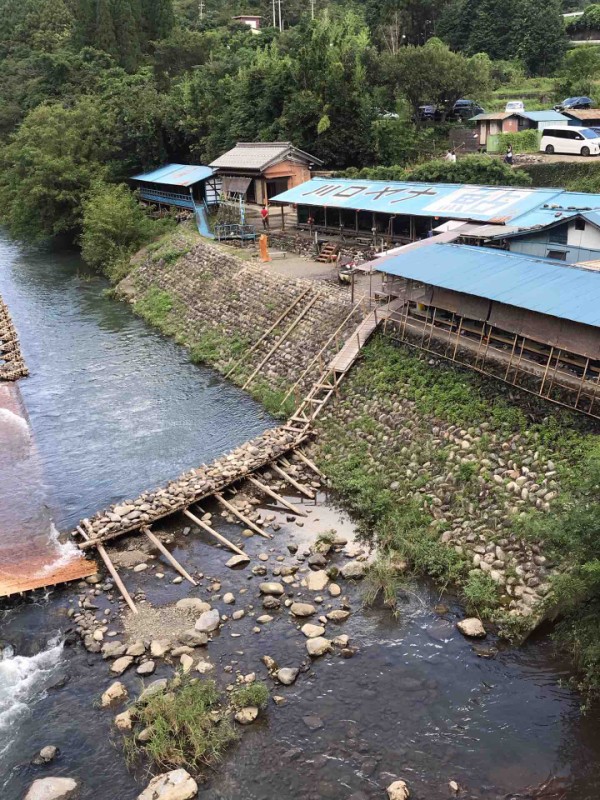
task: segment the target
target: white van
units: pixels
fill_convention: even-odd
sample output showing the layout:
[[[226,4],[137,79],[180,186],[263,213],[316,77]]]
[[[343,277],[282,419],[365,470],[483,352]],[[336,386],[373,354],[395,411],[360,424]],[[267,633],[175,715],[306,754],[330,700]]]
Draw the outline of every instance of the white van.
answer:
[[[579,127],[560,127],[558,128],[547,128],[543,130],[540,147],[540,151],[550,154],[556,153],[567,154],[579,154],[583,156],[600,155],[600,133],[594,129]]]

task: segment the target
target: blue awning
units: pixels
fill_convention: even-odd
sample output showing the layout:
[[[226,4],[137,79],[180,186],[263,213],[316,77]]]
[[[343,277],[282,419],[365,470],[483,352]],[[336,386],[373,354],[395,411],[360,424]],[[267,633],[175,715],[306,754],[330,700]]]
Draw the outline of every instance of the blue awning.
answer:
[[[139,174],[132,177],[133,180],[159,184],[189,187],[212,176],[215,172],[212,168],[205,166],[174,164],[169,164],[148,173]]]
[[[385,257],[374,263],[375,269],[384,273],[475,296],[540,313],[600,328],[600,272],[562,264],[558,262],[495,249],[452,244],[433,244],[426,248],[408,250],[393,256]]]
[[[472,185],[452,184],[315,178],[274,197],[269,201],[333,208],[343,208],[399,215],[406,215],[474,221],[496,222],[500,224],[511,222],[515,218],[552,201],[560,193],[560,189],[536,189],[524,187],[493,187]]]

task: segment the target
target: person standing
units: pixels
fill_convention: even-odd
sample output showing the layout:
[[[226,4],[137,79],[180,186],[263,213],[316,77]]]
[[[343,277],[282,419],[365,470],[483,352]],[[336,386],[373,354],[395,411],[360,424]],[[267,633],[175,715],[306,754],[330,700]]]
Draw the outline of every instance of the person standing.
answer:
[[[452,162],[452,151],[449,149],[446,154],[444,158],[444,160],[448,162]]]
[[[507,150],[504,160],[505,163],[511,166],[513,165],[513,152],[512,145],[509,144]]]
[[[269,211],[266,203],[261,210],[260,213],[262,220],[264,230],[269,230]]]
[[[457,159],[456,154],[454,149],[452,149],[450,153],[450,159],[449,159],[451,163],[456,163]]]

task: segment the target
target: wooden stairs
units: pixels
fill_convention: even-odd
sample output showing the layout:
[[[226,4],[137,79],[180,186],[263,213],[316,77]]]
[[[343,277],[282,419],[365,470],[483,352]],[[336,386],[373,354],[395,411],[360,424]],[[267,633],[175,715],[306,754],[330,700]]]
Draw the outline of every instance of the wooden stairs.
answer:
[[[405,302],[403,298],[398,298],[384,307],[375,308],[357,327],[320,375],[300,405],[287,422],[285,429],[298,432],[299,437],[304,437],[312,424],[334,393],[338,392],[339,386],[343,379],[357,359],[362,349],[378,326],[395,313]]]
[[[317,262],[326,263],[334,263],[338,260],[339,245],[332,242],[325,242],[321,248],[319,254],[316,259]]]

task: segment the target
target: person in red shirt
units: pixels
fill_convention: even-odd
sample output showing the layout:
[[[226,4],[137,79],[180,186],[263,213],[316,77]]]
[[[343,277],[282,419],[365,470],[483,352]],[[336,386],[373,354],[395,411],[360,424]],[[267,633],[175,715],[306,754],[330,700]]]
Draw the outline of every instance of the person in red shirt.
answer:
[[[260,214],[262,219],[263,225],[264,230],[269,230],[269,211],[267,206],[266,205],[261,209]]]

